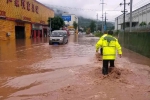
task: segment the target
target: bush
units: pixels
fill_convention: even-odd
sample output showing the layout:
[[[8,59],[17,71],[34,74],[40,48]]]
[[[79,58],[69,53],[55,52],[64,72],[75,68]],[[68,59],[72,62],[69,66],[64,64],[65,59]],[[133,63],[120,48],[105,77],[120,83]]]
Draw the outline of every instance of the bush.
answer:
[[[140,26],[144,26],[147,25],[146,22],[142,22],[141,21]]]
[[[97,37],[101,37],[103,35],[102,32],[96,32],[94,35]]]

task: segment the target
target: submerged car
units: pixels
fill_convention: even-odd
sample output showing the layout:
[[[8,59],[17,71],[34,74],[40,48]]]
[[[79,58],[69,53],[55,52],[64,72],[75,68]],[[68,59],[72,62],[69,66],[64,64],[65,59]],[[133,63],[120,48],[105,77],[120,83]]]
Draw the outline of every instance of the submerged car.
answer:
[[[65,44],[69,43],[68,42],[68,35],[66,30],[54,30],[56,31],[52,31],[51,36],[50,34],[49,45],[50,45],[54,43]]]

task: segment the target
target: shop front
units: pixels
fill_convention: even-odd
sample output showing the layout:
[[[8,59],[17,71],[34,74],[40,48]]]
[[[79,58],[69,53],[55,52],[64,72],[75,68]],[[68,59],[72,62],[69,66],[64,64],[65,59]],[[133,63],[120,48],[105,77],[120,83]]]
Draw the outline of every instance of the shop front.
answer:
[[[0,40],[10,40],[17,39],[34,38],[40,37],[47,36],[48,32],[48,23],[47,21],[49,17],[53,18],[54,16],[54,11],[50,9],[42,4],[34,0],[0,0],[0,36]]]

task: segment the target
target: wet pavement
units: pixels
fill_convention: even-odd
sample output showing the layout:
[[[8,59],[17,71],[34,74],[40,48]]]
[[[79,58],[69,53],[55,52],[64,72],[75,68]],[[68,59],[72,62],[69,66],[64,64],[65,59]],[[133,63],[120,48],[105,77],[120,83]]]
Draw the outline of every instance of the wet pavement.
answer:
[[[0,100],[150,100],[150,59],[142,56],[127,49],[123,49],[123,58],[117,58],[115,63],[116,67],[114,71],[110,73],[108,77],[104,78],[101,73],[102,61],[99,61],[100,56],[95,54],[95,48],[94,46],[98,38],[94,37],[90,37],[78,36],[71,35],[69,38],[69,43],[65,45],[48,45],[48,38],[43,38],[31,39],[12,41],[0,41]]]

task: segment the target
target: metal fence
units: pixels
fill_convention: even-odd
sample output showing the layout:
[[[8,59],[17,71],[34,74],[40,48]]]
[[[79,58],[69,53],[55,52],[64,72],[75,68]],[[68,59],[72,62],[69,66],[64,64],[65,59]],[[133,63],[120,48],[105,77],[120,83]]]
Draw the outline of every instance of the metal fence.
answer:
[[[119,42],[120,42],[123,47],[124,45],[124,47],[136,52],[150,58],[150,32],[125,32],[125,34],[122,32],[120,32],[119,35]]]
[[[144,26],[139,26],[133,27],[131,28],[132,32],[150,32],[150,25],[146,25]],[[126,28],[125,31],[129,32],[130,30],[130,28]]]

